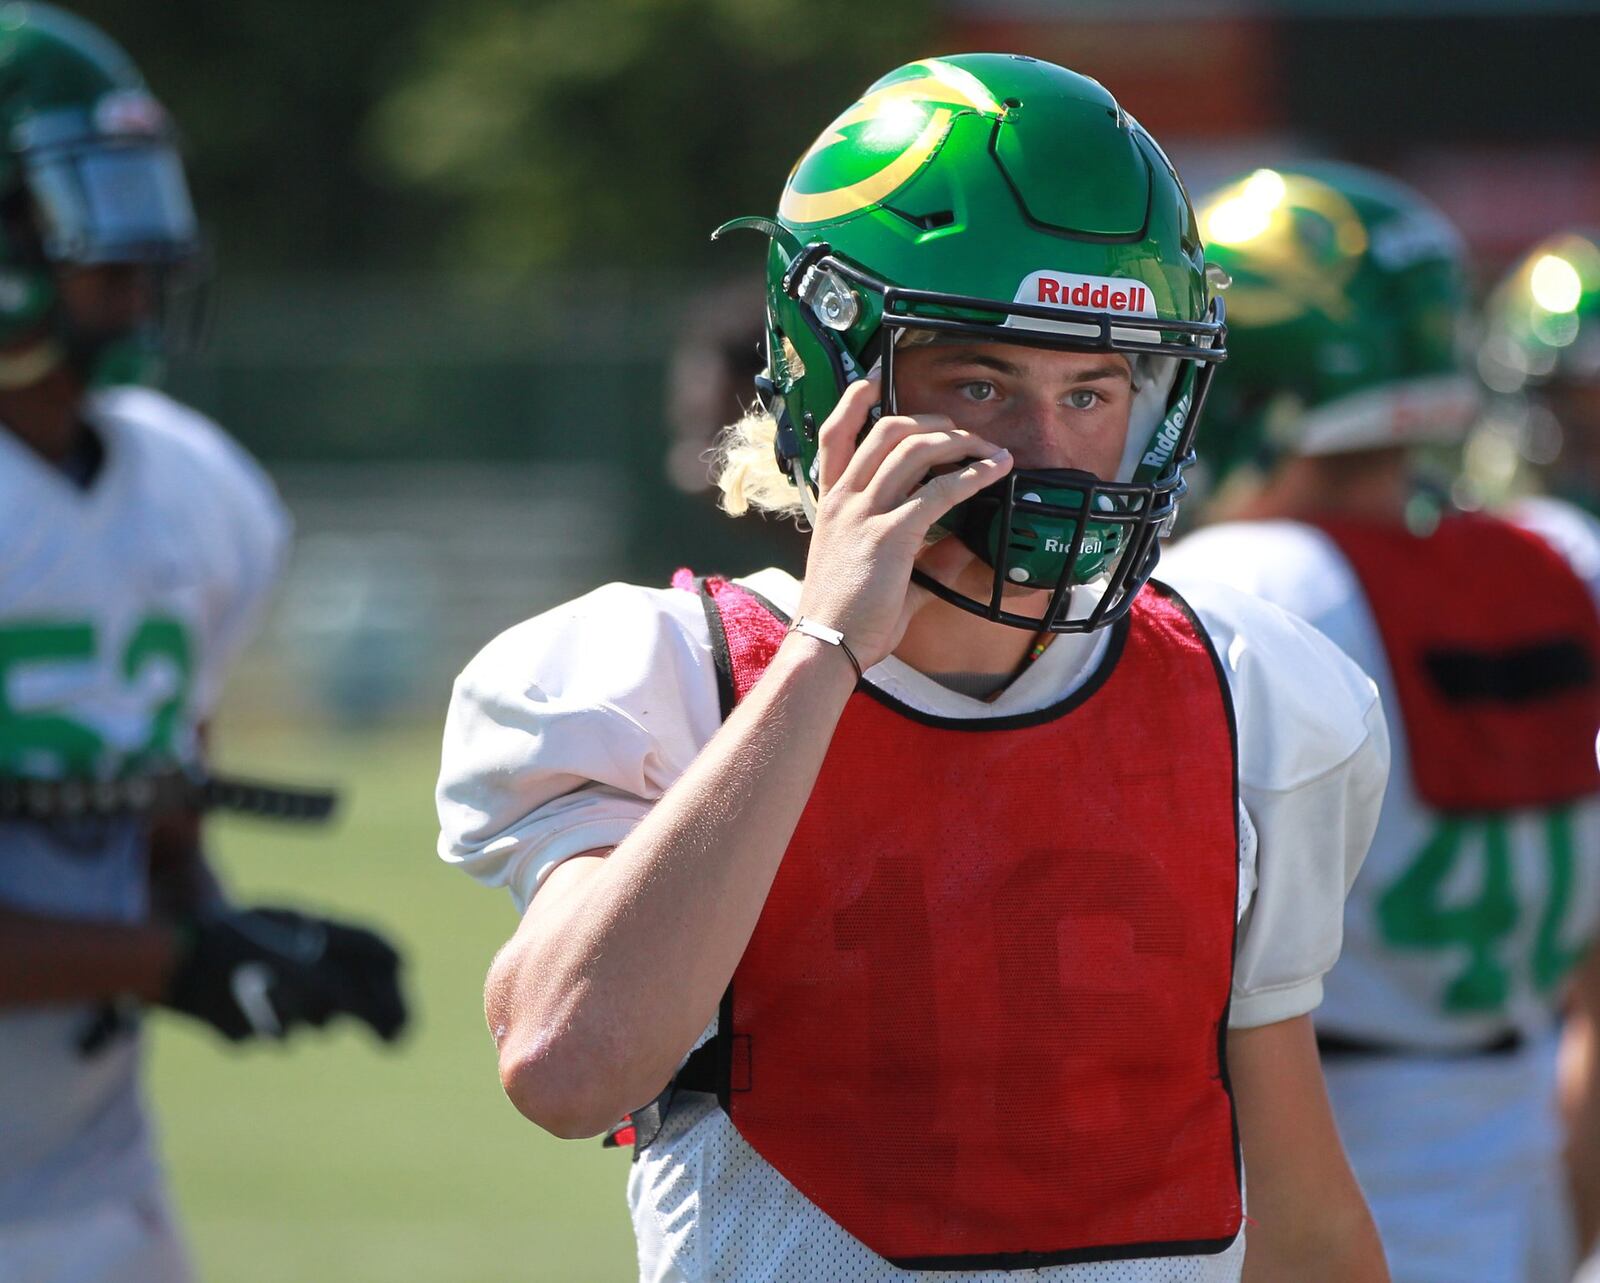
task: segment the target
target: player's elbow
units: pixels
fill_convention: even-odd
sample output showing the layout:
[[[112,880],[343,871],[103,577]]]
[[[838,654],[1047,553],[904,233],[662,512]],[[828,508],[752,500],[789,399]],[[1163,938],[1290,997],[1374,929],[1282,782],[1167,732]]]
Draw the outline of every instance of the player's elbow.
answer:
[[[617,1105],[615,1095],[583,1073],[556,1040],[534,1037],[524,1040],[502,1042],[499,1055],[499,1074],[503,1090],[513,1105],[532,1122],[561,1139],[585,1139],[605,1133],[627,1110]]]

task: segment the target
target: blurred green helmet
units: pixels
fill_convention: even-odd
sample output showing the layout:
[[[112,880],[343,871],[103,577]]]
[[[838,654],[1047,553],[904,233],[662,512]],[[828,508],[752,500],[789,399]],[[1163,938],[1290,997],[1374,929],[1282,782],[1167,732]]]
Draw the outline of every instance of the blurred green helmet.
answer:
[[[79,333],[60,305],[56,283],[61,268],[110,264],[143,264],[161,274],[194,261],[200,248],[197,225],[170,121],[125,53],[98,29],[50,5],[30,3],[0,3],[0,299],[0,387],[33,383],[68,354],[84,356],[89,365],[128,361],[127,343],[139,336]]]
[[[1125,353],[1135,372],[1136,393],[1122,468],[1114,479],[1068,469],[1019,469],[954,510],[940,523],[994,569],[992,592],[980,601],[915,572],[930,592],[989,619],[1032,629],[1088,631],[1124,614],[1151,571],[1184,489],[1196,420],[1212,368],[1224,355],[1221,305],[1211,295],[1194,215],[1180,179],[1158,145],[1097,82],[1052,64],[1017,55],[965,54],[910,63],[885,75],[823,132],[795,165],[774,219],[742,218],[724,227],[752,227],[771,236],[767,275],[767,374],[756,383],[777,424],[777,460],[809,505],[814,494],[818,431],[848,385],[882,362],[886,411],[893,413],[896,344],[948,340]],[[1013,613],[1001,603],[1008,584],[1052,591],[1042,616]],[[1074,608],[1073,590],[1092,585]]]
[[[1462,240],[1447,219],[1421,196],[1386,176],[1345,164],[1317,163],[1254,171],[1229,182],[1199,203],[1199,219],[1211,259],[1232,278],[1227,290],[1231,359],[1216,379],[1202,456],[1214,481],[1245,464],[1265,468],[1282,455],[1317,455],[1459,439],[1478,408],[1479,395],[1466,363],[1462,334],[1469,315],[1467,278]]]
[[[1559,378],[1584,383],[1600,382],[1600,233],[1574,230],[1551,236],[1528,252],[1491,294],[1485,308],[1485,335],[1479,355],[1480,370],[1491,389],[1508,393]]]

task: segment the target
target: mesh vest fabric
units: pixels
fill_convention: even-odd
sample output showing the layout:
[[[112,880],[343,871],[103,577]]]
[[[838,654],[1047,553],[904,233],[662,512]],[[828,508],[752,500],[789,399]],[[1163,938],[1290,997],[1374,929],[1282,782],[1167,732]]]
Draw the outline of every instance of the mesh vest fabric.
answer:
[[[849,701],[812,794],[722,1007],[719,1096],[738,1132],[804,1196],[879,1255],[906,1269],[1007,1268],[1223,1251],[1234,1241],[1243,1218],[1238,1154],[1224,1052],[1234,942],[1238,846],[1234,731],[1227,687],[1200,627],[1177,598],[1147,588],[1090,685],[1037,715],[972,722],[918,715],[864,683]],[[735,700],[754,686],[783,637],[784,623],[750,592],[715,578],[704,583],[715,648]]]
[[[1393,675],[1407,737],[1413,785],[1425,803],[1444,812],[1470,813],[1549,805],[1600,792],[1595,740],[1600,727],[1600,621],[1586,587],[1555,552],[1529,532],[1493,518],[1464,514],[1447,518],[1426,538],[1391,524],[1325,520],[1316,523],[1346,557],[1371,607]],[[1516,610],[1507,609],[1508,589],[1515,589]]]

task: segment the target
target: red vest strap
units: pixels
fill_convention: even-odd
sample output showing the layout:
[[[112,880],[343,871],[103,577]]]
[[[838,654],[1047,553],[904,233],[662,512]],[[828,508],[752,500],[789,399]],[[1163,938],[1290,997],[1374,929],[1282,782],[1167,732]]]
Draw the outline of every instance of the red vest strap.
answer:
[[[723,716],[727,716],[761,676],[786,634],[786,622],[779,618],[776,608],[720,575],[697,578],[686,568],[674,572],[672,587],[700,593],[705,605],[716,665]]]
[[[1595,741],[1600,727],[1600,623],[1586,586],[1538,536],[1498,519],[1473,514],[1448,517],[1426,538],[1389,524],[1329,520],[1317,522],[1348,560],[1372,609],[1393,677],[1409,747],[1412,782],[1426,804],[1443,811],[1505,810],[1564,802],[1600,790]]]
[[[866,686],[852,695],[722,1009],[719,1098],[742,1136],[811,1201],[874,1251],[904,1268],[1020,1268],[1085,1261],[1222,1252],[1236,1237],[1243,1212],[1225,1053],[1237,896],[1237,802],[1231,700],[1207,639],[1179,600],[1149,587],[1118,634],[1121,652],[1104,683],[1036,716],[977,723],[925,716]],[[706,595],[722,619],[736,689],[747,691],[782,638],[783,626],[758,600],[735,586],[707,580]]]

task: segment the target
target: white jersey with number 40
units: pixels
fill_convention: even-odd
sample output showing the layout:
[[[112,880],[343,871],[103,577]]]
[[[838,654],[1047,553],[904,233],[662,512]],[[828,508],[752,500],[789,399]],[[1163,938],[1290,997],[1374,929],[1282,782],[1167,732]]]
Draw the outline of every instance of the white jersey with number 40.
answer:
[[[1563,982],[1600,925],[1600,804],[1593,799],[1494,813],[1446,815],[1423,803],[1413,782],[1411,749],[1393,673],[1365,594],[1348,560],[1322,530],[1291,521],[1239,522],[1203,529],[1163,555],[1160,572],[1181,587],[1191,577],[1213,578],[1264,597],[1310,621],[1375,679],[1387,710],[1393,751],[1389,783],[1369,855],[1347,899],[1341,959],[1325,979],[1325,1002],[1315,1016],[1319,1033],[1375,1046],[1374,1053],[1325,1056],[1325,1073],[1344,1142],[1379,1225],[1395,1283],[1567,1283],[1571,1249],[1559,1169],[1560,1134],[1553,1103],[1555,1029]],[[1600,540],[1572,510],[1514,514],[1553,545],[1594,592],[1600,589]],[[1520,584],[1494,585],[1508,610],[1516,610]]]
[[[1600,803],[1595,800],[1484,815],[1446,816],[1423,803],[1412,782],[1411,750],[1390,665],[1368,603],[1351,566],[1328,535],[1308,525],[1287,521],[1235,522],[1199,531],[1162,556],[1162,573],[1179,580],[1201,574],[1263,597],[1311,622],[1375,679],[1388,714],[1392,746],[1391,772],[1378,827],[1364,867],[1346,903],[1344,952],[1325,982],[1325,1002],[1317,1014],[1318,1029],[1382,1045],[1415,1050],[1466,1051],[1513,1033],[1530,1039],[1549,1031],[1565,976],[1600,924]],[[1507,610],[1514,610],[1518,585],[1503,585]],[[1571,539],[1557,550],[1574,559]]]

